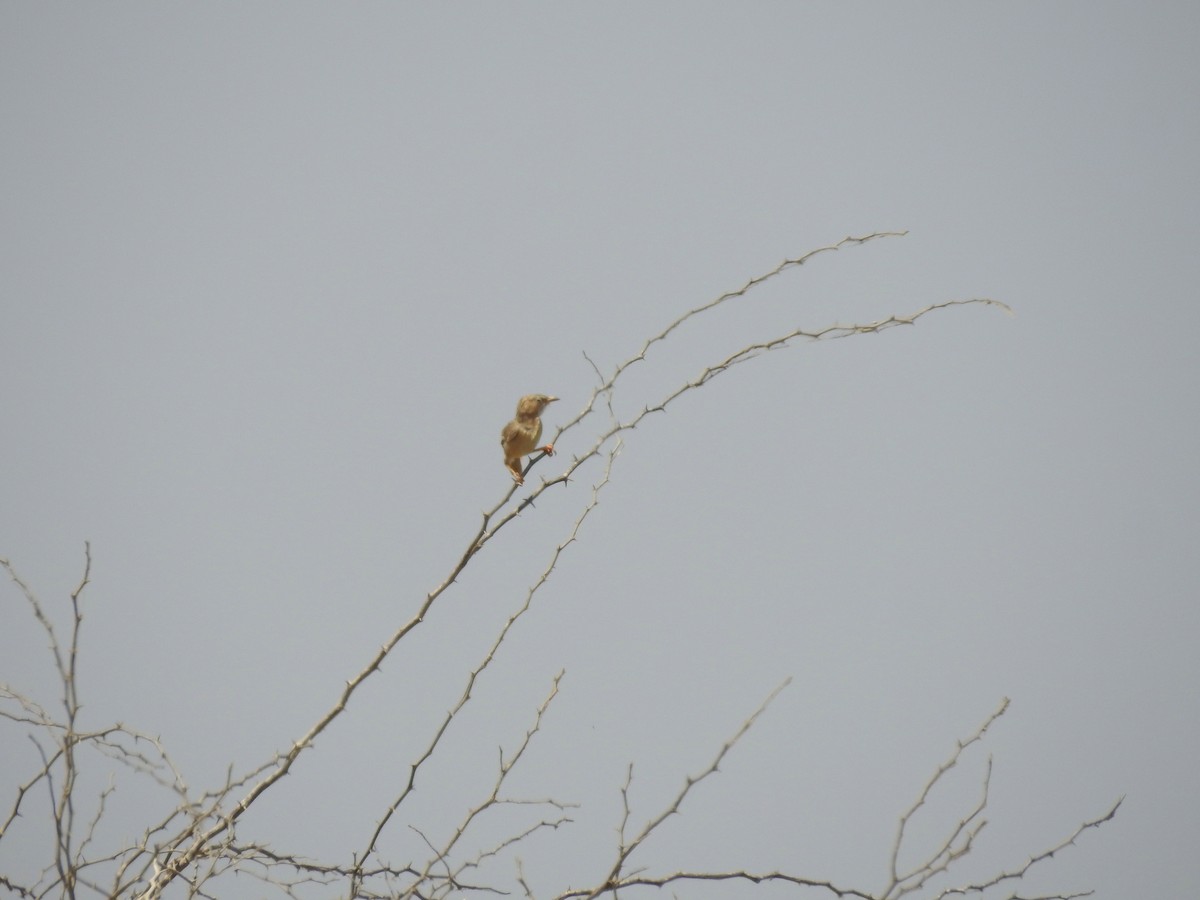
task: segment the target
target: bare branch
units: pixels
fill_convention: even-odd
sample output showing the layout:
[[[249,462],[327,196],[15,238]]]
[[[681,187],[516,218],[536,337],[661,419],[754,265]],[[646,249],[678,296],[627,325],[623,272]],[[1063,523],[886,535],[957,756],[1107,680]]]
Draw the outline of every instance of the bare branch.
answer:
[[[944,890],[936,895],[936,900],[942,900],[947,897],[977,894],[1004,882],[1021,878],[1034,866],[1051,858],[1066,847],[1075,845],[1076,840],[1086,831],[1097,828],[1114,818],[1124,799],[1122,796],[1104,815],[1083,823],[1067,838],[1049,849],[1031,856],[1028,861],[1019,867],[1004,871],[990,879]],[[1020,898],[1015,893],[1010,900],[1068,900],[1072,898],[1091,895],[1091,890],[1082,893],[1053,895],[1049,897]]]
[[[613,465],[620,452],[621,445],[618,440],[610,449],[607,464],[601,479],[592,488],[590,500],[577,518],[567,538],[556,547],[545,569],[528,591],[523,605],[508,618],[482,660],[468,676],[464,690],[457,703],[446,715],[423,754],[411,765],[408,783],[381,818],[358,859],[364,863],[373,854],[383,830],[400,806],[415,789],[418,770],[432,756],[453,720],[470,700],[477,680],[493,659],[514,626],[531,608],[534,597],[550,578],[563,552],[577,540],[582,525],[598,505],[600,493],[610,480]],[[554,690],[538,712],[538,724],[546,708],[557,692],[558,683],[564,673],[560,672],[554,681]],[[526,734],[526,740],[521,749],[521,753],[536,729]],[[356,879],[352,884],[351,895],[360,886]],[[502,761],[502,779],[507,773]]]
[[[987,759],[981,800],[957,824],[948,836],[927,855],[924,860],[902,874],[898,867],[898,858],[906,837],[906,829],[914,816],[946,774],[958,764],[965,750],[982,740],[990,727],[1007,711],[1010,701],[1005,697],[999,706],[969,738],[958,742],[954,750],[927,781],[914,804],[902,814],[891,854],[889,884],[879,896],[881,900],[894,900],[924,887],[932,878],[947,872],[955,861],[965,856],[973,849],[976,838],[987,823],[981,817],[987,805],[992,767],[991,759]],[[1022,867],[1006,870],[986,880],[946,889],[936,895],[936,900],[942,900],[947,897],[981,893],[1006,881],[1021,878],[1029,869],[1070,845],[1087,830],[1098,827],[1113,818],[1122,801],[1118,801],[1103,817],[1082,824],[1070,837],[1051,848],[1033,856]],[[1067,894],[1035,899],[1040,900],[1068,900],[1083,894]]]
[[[574,892],[560,895],[560,898],[575,896],[586,896],[590,900],[630,884],[621,878],[621,873],[630,857],[661,824],[678,812],[683,802],[694,787],[718,771],[719,765],[728,753],[754,724],[771,703],[792,681],[788,678],[770,693],[763,702],[730,739],[724,743],[708,767],[697,776],[688,776],[671,804],[645,824],[640,833],[631,841],[626,842],[624,834],[629,808],[627,797],[632,775],[631,766],[622,793],[625,803],[625,812],[621,826],[621,840],[616,859],[607,876],[598,886],[588,891]]]
[[[991,767],[990,760],[984,782],[983,797],[979,804],[955,829],[927,860],[903,875],[898,872],[898,859],[908,825],[914,815],[926,802],[931,792],[946,774],[957,765],[964,751],[969,747],[982,740],[990,726],[1007,712],[1010,701],[1004,697],[999,706],[969,738],[959,741],[949,758],[942,763],[926,783],[913,805],[901,815],[896,838],[893,843],[890,865],[890,882],[881,896],[885,898],[899,897],[922,886],[932,875],[944,870],[949,863],[967,853],[975,836],[985,823],[980,822],[972,831],[970,825],[979,817],[986,806]],[[967,837],[956,846],[955,842],[963,837],[965,831]]]
[[[158,740],[118,724],[96,731],[80,730],[79,661],[83,593],[90,581],[91,553],[86,543],[84,574],[71,596],[71,639],[61,641],[46,610],[5,560],[0,560],[46,635],[62,691],[62,714],[52,713],[14,688],[0,687],[0,722],[19,726],[37,749],[40,761],[18,786],[0,829],[0,841],[31,807],[45,803],[54,839],[53,858],[32,884],[19,884],[0,874],[0,885],[20,897],[75,896],[77,889],[110,896],[160,897],[174,881],[179,894],[204,898],[218,896],[211,883],[227,873],[244,873],[297,900],[311,887],[348,883],[350,897],[442,898],[467,892],[506,893],[498,886],[466,882],[531,837],[570,823],[573,806],[551,798],[533,799],[502,796],[508,777],[522,761],[558,693],[563,671],[556,675],[529,728],[509,753],[500,748],[495,777],[484,795],[436,842],[410,823],[429,848],[430,857],[421,864],[392,865],[379,859],[384,832],[414,790],[423,765],[438,751],[517,622],[521,621],[596,507],[623,446],[623,434],[737,366],[803,340],[829,340],[881,332],[953,306],[985,305],[1011,312],[1004,304],[985,298],[946,301],[876,321],[815,329],[795,328],[727,352],[622,420],[614,410],[614,394],[622,376],[635,364],[647,360],[656,345],[683,334],[686,325],[818,256],[907,232],[878,232],[842,240],[795,257],[676,317],[608,375],[584,352],[598,382],[578,414],[556,431],[552,444],[587,420],[594,433],[561,472],[523,490],[514,484],[481,518],[444,580],[416,604],[416,609],[339,689],[333,702],[287,750],[238,775],[230,768],[222,785],[194,795]],[[345,711],[356,691],[424,620],[429,611],[479,553],[552,486],[569,484],[580,467],[603,459],[603,471],[566,536],[467,678],[457,703],[440,719],[421,755],[408,767],[407,780],[349,864],[312,861],[238,836],[239,821]],[[971,851],[985,826],[992,761],[987,761],[980,798],[916,864],[902,869],[899,860],[910,822],[948,771],[1006,710],[1008,700],[938,768],[900,820],[890,859],[888,888],[878,896],[785,871],[675,872],[658,876],[630,865],[634,855],[671,816],[679,813],[693,788],[717,772],[722,761],[787,684],[787,680],[769,695],[699,774],[687,777],[672,801],[631,835],[632,762],[621,789],[622,811],[616,857],[604,878],[596,886],[560,893],[559,898],[617,896],[621,888],[664,887],[677,883],[729,881],[790,884],[863,900],[893,900],[923,888]],[[118,850],[105,849],[101,833],[116,784],[112,780],[89,805],[80,804],[78,776],[93,750],[169,792],[175,807]],[[1120,801],[1104,817],[1083,824],[1066,840],[988,879],[943,890],[938,898],[979,893],[1016,878],[1114,816]],[[465,849],[488,811],[520,809],[521,824],[481,848]],[[516,857],[516,889],[533,898],[520,858]],[[1014,900],[1069,900],[1086,894],[1067,894]],[[527,473],[545,457],[537,454],[528,461]],[[101,887],[99,873],[112,882]]]
[[[804,887],[821,888],[838,897],[856,897],[862,900],[877,900],[872,895],[853,889],[840,887],[828,881],[805,878],[781,872],[755,873],[739,871],[717,873],[703,872],[681,872],[655,877],[637,875],[623,878],[592,890],[570,890],[556,896],[556,900],[568,900],[579,897],[591,898],[633,887],[664,887],[671,883],[684,881],[699,882],[742,881],[758,884],[775,882],[791,884]]]

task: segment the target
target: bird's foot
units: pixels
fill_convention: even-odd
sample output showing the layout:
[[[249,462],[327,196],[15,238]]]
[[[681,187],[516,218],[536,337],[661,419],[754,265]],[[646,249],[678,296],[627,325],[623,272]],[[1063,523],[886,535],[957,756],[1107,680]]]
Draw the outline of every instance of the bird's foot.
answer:
[[[548,444],[541,448],[542,452],[549,456],[553,456],[555,452],[552,444]]]

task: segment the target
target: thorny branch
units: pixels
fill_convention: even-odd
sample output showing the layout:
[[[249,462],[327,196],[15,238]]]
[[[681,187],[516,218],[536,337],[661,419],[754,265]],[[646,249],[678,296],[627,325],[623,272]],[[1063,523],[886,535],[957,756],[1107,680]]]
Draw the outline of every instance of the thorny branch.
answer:
[[[452,722],[470,700],[477,680],[494,659],[499,649],[514,626],[531,608],[535,595],[547,583],[564,551],[577,540],[582,525],[598,505],[600,492],[610,482],[612,467],[621,449],[619,440],[609,450],[606,466],[600,481],[593,486],[590,500],[577,518],[569,534],[563,542],[556,546],[545,569],[527,592],[524,603],[507,619],[480,663],[469,673],[464,690],[455,706],[447,713],[424,752],[410,767],[408,782],[380,820],[358,859],[366,860],[373,854],[383,831],[394,814],[415,789],[418,770],[433,754]],[[542,716],[551,701],[556,695],[559,681],[564,673],[560,672],[554,681],[554,689],[538,712],[537,725],[528,733],[517,757],[522,753],[540,724]],[[504,766],[502,759],[500,778],[496,784],[496,791],[512,766]],[[482,811],[482,807],[473,811],[456,836],[455,841],[460,837],[470,819]],[[352,880],[352,897],[362,881],[356,878]],[[568,820],[559,820],[541,825],[556,827]],[[552,805],[564,807],[552,801],[546,801]]]
[[[591,900],[605,893],[616,890],[626,885],[622,882],[621,874],[630,856],[671,816],[678,812],[683,802],[693,788],[717,772],[721,763],[729,752],[750,729],[773,701],[792,681],[788,678],[771,692],[758,708],[722,746],[708,767],[696,776],[687,776],[683,786],[669,805],[657,815],[648,820],[636,837],[629,841],[624,837],[630,814],[629,791],[632,780],[632,764],[629,768],[625,784],[622,788],[623,814],[620,829],[621,839],[616,858],[609,872],[601,884],[590,891],[570,892],[560,895],[559,900],[575,896],[583,896]]]
[[[902,875],[898,870],[898,860],[910,820],[926,802],[931,792],[947,772],[954,768],[967,748],[982,740],[989,727],[1006,712],[1010,701],[1005,697],[1000,705],[968,739],[959,742],[951,756],[941,764],[923,788],[914,804],[900,816],[897,836],[893,844],[890,863],[890,881],[882,896],[886,898],[898,897],[922,886],[933,875],[944,870],[951,862],[969,851],[975,838],[987,822],[978,819],[986,806],[991,773],[991,760],[989,759],[983,785],[983,798],[967,817],[960,821],[955,829],[930,858]]]
[[[1032,856],[1021,866],[1006,870],[991,878],[966,885],[948,888],[937,894],[935,900],[940,900],[947,897],[981,894],[988,889],[1008,881],[1022,878],[1032,867],[1051,858],[1057,853],[1069,846],[1073,846],[1078,838],[1086,831],[1097,828],[1114,818],[1124,800],[1123,796],[1103,815],[1095,819],[1082,823],[1070,836],[1051,848]],[[1021,898],[1014,894],[1009,900],[1067,900],[1092,894],[1092,890],[1078,893],[1032,898]]]
[[[569,805],[553,800],[511,800],[499,795],[507,776],[519,762],[558,691],[560,672],[519,747],[506,757],[501,750],[497,777],[490,794],[470,810],[439,848],[427,840],[433,856],[422,866],[394,866],[379,860],[378,844],[391,819],[414,789],[421,767],[435,752],[515,623],[522,617],[597,504],[600,490],[608,483],[624,432],[738,365],[802,339],[825,340],[880,332],[957,305],[991,305],[1009,311],[1004,304],[985,298],[946,301],[874,322],[792,330],[738,349],[622,421],[613,410],[613,394],[623,374],[690,321],[823,254],[907,232],[878,232],[842,240],[791,259],[675,319],[605,376],[586,353],[599,382],[578,414],[556,431],[552,444],[605,407],[609,421],[559,475],[544,479],[515,503],[516,484],[483,517],[447,576],[344,686],[336,700],[289,749],[236,778],[230,769],[224,785],[194,797],[157,740],[118,725],[97,732],[78,732],[77,654],[82,615],[79,599],[90,578],[91,556],[88,548],[83,579],[71,596],[74,618],[71,639],[64,649],[42,607],[6,561],[2,563],[29,602],[34,615],[48,635],[63,693],[64,718],[61,722],[21,694],[0,685],[0,717],[53,737],[53,747],[41,747],[41,768],[17,787],[13,803],[0,828],[0,840],[19,816],[30,791],[40,783],[50,791],[56,850],[52,871],[65,896],[73,896],[77,884],[107,895],[158,898],[175,879],[184,880],[188,896],[207,896],[204,882],[228,871],[247,873],[294,897],[299,886],[347,881],[351,897],[399,896],[430,897],[456,892],[497,889],[462,882],[463,874],[536,832],[566,824]],[[483,549],[551,486],[567,483],[582,466],[599,457],[607,458],[604,473],[566,540],[555,549],[544,572],[530,588],[523,606],[509,618],[480,663],[470,672],[458,703],[447,713],[422,755],[410,765],[407,782],[382,816],[360,852],[346,865],[319,863],[236,839],[238,819],[287,773],[312,742],[344,712],[357,689],[379,669],[392,650],[422,623],[433,605]],[[877,896],[784,872],[679,872],[655,877],[626,869],[630,857],[676,812],[694,787],[717,771],[719,764],[776,695],[778,688],[721,749],[707,770],[688,778],[672,803],[631,839],[627,837],[632,766],[622,792],[624,808],[617,856],[607,876],[594,888],[559,894],[561,898],[615,894],[623,887],[662,887],[680,881],[780,882],[823,889],[837,896],[892,900],[921,887],[970,850],[983,825],[989,778],[985,777],[981,800],[922,863],[902,873],[897,863],[907,825],[941,777],[1004,710],[1003,706],[937,770],[914,805],[901,818],[886,891]],[[77,748],[85,745],[99,750],[177,794],[178,806],[125,849],[85,859],[96,837],[112,787],[105,789],[85,826],[76,826]],[[516,803],[558,810],[468,860],[451,859],[468,828],[487,810]],[[938,898],[980,892],[1023,873],[1114,816],[1119,802],[1105,817],[1084,824],[1064,842],[987,881],[944,890]],[[40,896],[49,890],[46,884],[19,885],[0,874],[0,885],[20,896]],[[101,862],[114,865],[112,883],[106,890],[84,876]],[[530,899],[534,895],[517,860],[517,884]],[[544,457],[533,457],[526,472]]]
[[[346,683],[338,699],[287,752],[277,756],[266,775],[222,817],[203,830],[169,846],[170,857],[141,895],[146,900],[154,897],[227,831],[258,798],[289,773],[296,760],[345,709],[356,690],[377,671],[394,648],[422,623],[435,602],[448,589],[477,554],[551,485],[566,483],[580,466],[599,455],[607,442],[622,431],[636,427],[650,413],[662,410],[684,393],[694,390],[739,362],[743,362],[764,351],[781,348],[795,338],[805,336],[815,340],[874,332],[900,324],[910,324],[931,311],[965,303],[988,303],[1004,306],[991,300],[969,300],[935,304],[908,316],[863,325],[833,326],[813,333],[801,329],[746,348],[704,370],[701,375],[626,422],[616,422],[600,435],[584,455],[574,458],[566,471],[534,488],[528,496],[501,515],[518,488],[514,483],[498,503],[483,514],[482,521],[445,580],[427,595],[415,614],[394,632],[364,667]],[[860,237],[851,237],[785,261],[771,271],[750,279],[746,284],[680,316],[658,334],[648,340],[637,354],[617,366],[613,374],[595,389],[581,412],[557,432],[552,444],[558,442],[560,436],[581,423],[594,409],[597,399],[610,395],[622,373],[634,363],[645,358],[650,346],[665,339],[683,323],[698,316],[823,253],[836,251],[848,244],[863,244],[878,238],[901,235],[906,232],[879,232]],[[541,459],[540,455],[531,461],[530,467]]]
[[[501,750],[497,777],[489,796],[469,811],[443,847],[436,851],[438,862],[446,865],[455,847],[472,823],[487,810],[510,804],[552,806],[562,813],[572,805],[552,800],[531,801],[513,801],[500,798],[500,791],[507,777],[527,750],[534,735],[540,730],[543,717],[557,695],[563,672],[560,671],[554,678],[551,691],[537,710],[535,721],[516,750],[506,759]],[[484,860],[497,855],[503,850],[544,829],[555,829],[572,821],[562,814],[553,820],[544,819],[523,831],[502,840],[499,844],[481,852],[474,858],[457,865],[448,874],[447,883],[461,887],[463,873],[470,869],[477,869]],[[420,897],[418,892],[423,878],[428,876],[433,864],[432,859],[420,878],[402,897]]]
[[[905,843],[907,829],[915,814],[924,806],[932,792],[949,772],[957,766],[963,754],[973,745],[982,741],[989,728],[1007,711],[1010,701],[1005,697],[998,707],[969,738],[959,741],[950,756],[938,767],[922,789],[914,803],[900,816],[897,834],[891,850],[889,881],[878,900],[895,900],[922,888],[932,879],[947,872],[952,864],[972,851],[976,839],[987,823],[981,816],[987,807],[993,760],[987,759],[980,800],[952,829],[949,835],[920,862],[902,873],[899,868],[898,860]],[[1048,850],[1033,856],[1021,867],[1004,871],[984,881],[946,889],[936,895],[937,899],[960,895],[979,894],[1006,881],[1022,878],[1034,865],[1049,858],[1075,841],[1084,831],[1098,827],[1113,818],[1122,802],[1122,797],[1103,817],[1081,824],[1071,836]],[[1052,895],[1048,900],[1066,900],[1087,894]]]
[[[663,887],[676,882],[742,881],[756,884],[774,882],[821,889],[837,897],[853,897],[862,900],[895,900],[924,886],[931,878],[946,873],[951,863],[967,854],[984,823],[978,819],[986,806],[991,764],[988,760],[982,800],[953,828],[950,835],[922,862],[902,875],[898,870],[898,860],[909,823],[944,776],[957,765],[964,751],[982,739],[989,728],[1009,708],[1007,698],[968,739],[959,742],[951,756],[934,771],[914,802],[901,816],[890,859],[891,876],[885,890],[878,894],[836,885],[828,880],[804,877],[787,872],[700,872],[678,871],[664,875],[649,875],[643,870],[621,875],[630,856],[668,817],[676,813],[692,788],[718,770],[719,763],[786,684],[780,686],[721,749],[713,763],[698,776],[689,777],[672,803],[650,820],[632,842],[625,837],[630,816],[629,792],[632,784],[632,764],[622,788],[623,815],[618,829],[619,843],[616,861],[604,879],[594,887],[568,890],[555,896],[555,900],[593,899],[634,887]],[[1050,848],[1030,857],[1023,865],[1002,871],[989,879],[943,889],[932,900],[981,894],[1008,881],[1020,879],[1033,867],[1074,843],[1085,831],[1096,828],[1113,819],[1124,798],[1120,799],[1106,814],[1080,825],[1069,837]],[[1091,895],[1091,891],[1024,897],[1014,893],[1007,900],[1070,900]],[[533,895],[521,872],[520,883],[530,899]]]

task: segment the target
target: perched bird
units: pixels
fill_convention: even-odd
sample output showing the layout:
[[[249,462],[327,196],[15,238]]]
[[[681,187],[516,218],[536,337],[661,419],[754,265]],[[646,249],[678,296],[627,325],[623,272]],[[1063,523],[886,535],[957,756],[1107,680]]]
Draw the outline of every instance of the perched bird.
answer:
[[[504,463],[511,473],[516,484],[523,484],[521,457],[540,450],[551,456],[554,452],[553,445],[538,446],[542,433],[541,413],[548,404],[557,400],[557,397],[541,394],[530,394],[522,397],[517,404],[516,417],[502,429],[500,441],[504,455]]]

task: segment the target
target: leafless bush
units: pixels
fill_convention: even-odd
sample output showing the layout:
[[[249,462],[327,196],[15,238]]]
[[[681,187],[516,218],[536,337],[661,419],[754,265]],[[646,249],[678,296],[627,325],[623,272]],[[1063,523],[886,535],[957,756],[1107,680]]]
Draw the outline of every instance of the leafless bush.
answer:
[[[986,298],[944,301],[875,322],[788,331],[738,348],[626,418],[617,416],[612,401],[624,375],[685,323],[820,255],[902,233],[883,232],[846,239],[799,256],[680,316],[606,375],[589,359],[598,383],[577,415],[559,429],[552,443],[574,429],[594,428],[581,453],[518,500],[516,484],[481,518],[445,579],[422,599],[415,612],[343,686],[338,699],[285,751],[204,791],[192,790],[158,739],[118,723],[99,730],[81,729],[77,661],[81,648],[84,592],[91,573],[91,550],[86,548],[83,578],[70,596],[70,634],[59,635],[46,608],[6,560],[1,562],[47,637],[63,694],[54,709],[12,686],[0,686],[0,715],[6,724],[5,742],[31,741],[40,763],[22,774],[9,765],[4,773],[9,800],[0,811],[0,852],[15,828],[47,826],[52,847],[34,876],[0,872],[0,884],[19,897],[96,895],[153,899],[168,894],[219,897],[223,878],[235,874],[259,880],[262,890],[293,897],[316,895],[433,898],[480,893],[533,895],[516,851],[529,836],[570,825],[575,807],[551,797],[512,799],[503,789],[542,726],[544,714],[559,695],[560,671],[515,749],[498,755],[492,786],[440,843],[417,829],[428,851],[424,861],[397,866],[378,852],[382,835],[396,827],[422,767],[438,753],[475,687],[580,533],[610,480],[626,432],[740,364],[798,341],[854,337],[914,323],[926,315],[963,305],[1007,306]],[[320,734],[336,725],[355,691],[375,674],[396,647],[411,636],[454,581],[501,532],[546,491],[561,485],[578,492],[580,507],[573,524],[476,665],[465,675],[461,695],[430,735],[423,751],[411,762],[407,782],[382,811],[361,848],[348,859],[314,862],[239,835],[239,818],[266,797]],[[685,778],[673,801],[639,826],[631,821],[632,764],[620,789],[625,807],[610,867],[586,887],[564,889],[556,898],[597,897],[690,882],[783,883],[840,897],[891,900],[917,893],[934,898],[993,894],[1113,817],[1120,803],[1018,866],[998,868],[991,877],[946,887],[958,861],[975,849],[985,824],[991,767],[988,759],[979,800],[931,848],[910,848],[909,825],[945,776],[1007,710],[1007,700],[938,767],[899,821],[884,888],[873,892],[787,871],[670,871],[641,861],[659,826],[682,809],[693,789],[710,777],[786,685],[784,681],[718,750],[707,768]],[[115,783],[91,795],[80,788],[80,774],[99,770],[123,771],[157,786],[166,814],[146,820],[135,840],[123,840],[104,826]],[[463,839],[485,814],[508,810],[513,824],[506,836],[481,850],[466,850]],[[582,490],[572,481],[584,466],[596,461],[601,467],[590,488]],[[504,884],[482,874],[503,859],[511,876]],[[905,868],[898,864],[902,849],[920,860]],[[1035,900],[1066,900],[1084,895],[1067,893]],[[526,472],[544,457],[533,457]]]

